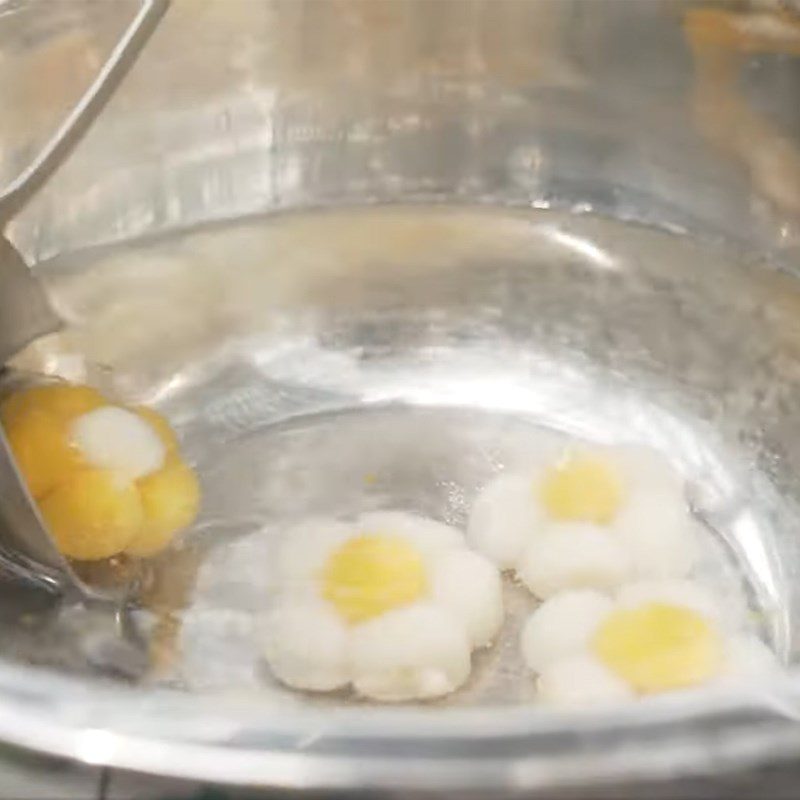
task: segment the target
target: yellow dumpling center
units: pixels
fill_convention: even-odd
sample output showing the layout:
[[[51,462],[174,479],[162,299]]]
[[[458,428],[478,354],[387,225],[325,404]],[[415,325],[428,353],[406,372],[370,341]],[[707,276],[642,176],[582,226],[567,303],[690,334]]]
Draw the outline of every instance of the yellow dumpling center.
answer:
[[[621,479],[614,467],[601,459],[593,456],[577,456],[546,471],[540,487],[540,499],[548,514],[555,520],[593,523],[602,525],[609,524],[617,514],[623,501],[623,487]]]
[[[653,693],[698,685],[714,676],[721,666],[722,650],[718,635],[704,618],[687,608],[661,603],[651,603],[638,608],[618,610],[609,615],[596,634],[593,646],[598,657],[613,671],[641,693]]]
[[[325,600],[333,604],[340,615],[350,623],[358,623],[419,599],[426,591],[426,574],[421,556],[410,543],[397,536],[374,534],[366,534],[349,539],[331,555],[323,569],[322,580],[322,594]]]

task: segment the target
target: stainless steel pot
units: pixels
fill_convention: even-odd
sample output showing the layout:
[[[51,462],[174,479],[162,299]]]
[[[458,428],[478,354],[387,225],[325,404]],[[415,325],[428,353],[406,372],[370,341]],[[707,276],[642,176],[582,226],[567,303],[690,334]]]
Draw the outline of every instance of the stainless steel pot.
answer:
[[[251,534],[301,510],[341,511],[388,499],[459,522],[476,487],[521,445],[532,422],[606,439],[635,435],[665,449],[689,476],[694,503],[747,579],[772,644],[789,665],[797,655],[798,498],[800,365],[797,270],[800,214],[800,23],[789,6],[604,2],[250,2],[177,0],[124,86],[68,165],[10,230],[15,244],[33,261],[69,326],[25,351],[17,366],[106,384],[127,396],[158,403],[174,418],[207,487],[204,517],[184,548],[155,566],[140,623],[152,626],[154,671],[143,684],[126,685],[94,673],[85,647],[96,623],[79,609],[43,608],[38,594],[14,590],[0,674],[0,737],[87,762],[171,775],[275,787],[508,792],[710,772],[797,756],[797,676],[739,694],[700,694],[649,702],[612,714],[561,715],[535,708],[512,650],[520,615],[513,615],[496,655],[482,660],[470,688],[442,705],[396,708],[298,698],[258,675],[247,647],[260,572]],[[510,589],[509,602],[521,613],[526,603]],[[365,489],[363,474],[385,476]]]

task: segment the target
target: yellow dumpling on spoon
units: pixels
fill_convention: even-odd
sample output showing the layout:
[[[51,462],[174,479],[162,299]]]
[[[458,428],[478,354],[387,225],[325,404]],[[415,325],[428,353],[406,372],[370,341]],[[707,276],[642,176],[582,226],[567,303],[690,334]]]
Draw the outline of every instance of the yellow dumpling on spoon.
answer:
[[[167,547],[177,533],[191,525],[199,510],[200,491],[195,472],[181,460],[177,437],[166,419],[148,407],[127,408],[113,404],[91,387],[56,383],[24,389],[10,396],[0,406],[0,416],[20,470],[61,552],[77,560],[98,560],[125,552],[138,557],[151,556]]]

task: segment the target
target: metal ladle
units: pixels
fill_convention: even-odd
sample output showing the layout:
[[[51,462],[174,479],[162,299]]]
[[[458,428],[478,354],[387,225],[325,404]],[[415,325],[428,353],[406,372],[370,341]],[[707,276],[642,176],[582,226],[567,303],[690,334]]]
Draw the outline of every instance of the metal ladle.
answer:
[[[3,228],[43,185],[70,153],[102,109],[134,62],[166,10],[169,0],[143,0],[138,12],[113,49],[91,85],[32,163],[0,197],[0,224]],[[58,550],[18,469],[6,435],[0,424],[0,556],[5,566],[23,577],[40,581],[61,592],[82,599],[97,599],[100,594],[79,578],[67,560]],[[0,235],[0,368],[16,353],[38,337],[54,332],[61,327],[61,321],[49,302],[45,289],[32,273],[20,254],[4,235]]]

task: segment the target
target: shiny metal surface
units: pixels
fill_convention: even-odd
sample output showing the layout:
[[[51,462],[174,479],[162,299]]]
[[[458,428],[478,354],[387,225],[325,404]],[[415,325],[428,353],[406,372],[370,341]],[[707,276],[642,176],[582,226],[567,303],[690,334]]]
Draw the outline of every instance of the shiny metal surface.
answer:
[[[157,773],[276,787],[516,791],[701,773],[794,757],[800,748],[796,675],[733,696],[704,693],[649,702],[609,715],[558,715],[535,708],[512,648],[518,612],[467,690],[440,704],[389,709],[336,697],[316,703],[278,688],[254,665],[249,626],[267,591],[260,568],[276,525],[313,509],[333,512],[392,502],[460,522],[479,483],[516,456],[537,426],[603,439],[642,438],[665,450],[690,478],[692,504],[705,523],[719,581],[745,579],[767,635],[788,666],[798,660],[798,446],[795,433],[800,383],[797,264],[798,118],[776,92],[799,85],[797,20],[772,6],[608,2],[311,2],[175,4],[146,53],[72,160],[13,226],[14,241],[36,264],[68,326],[25,352],[17,366],[97,383],[126,397],[154,402],[172,416],[203,479],[207,505],[195,531],[147,574],[137,624],[150,639],[151,672],[140,682],[113,680],[88,657],[93,622],[81,608],[36,607],[35,594],[19,600],[3,626],[4,660],[0,667],[0,736],[76,759]]]

